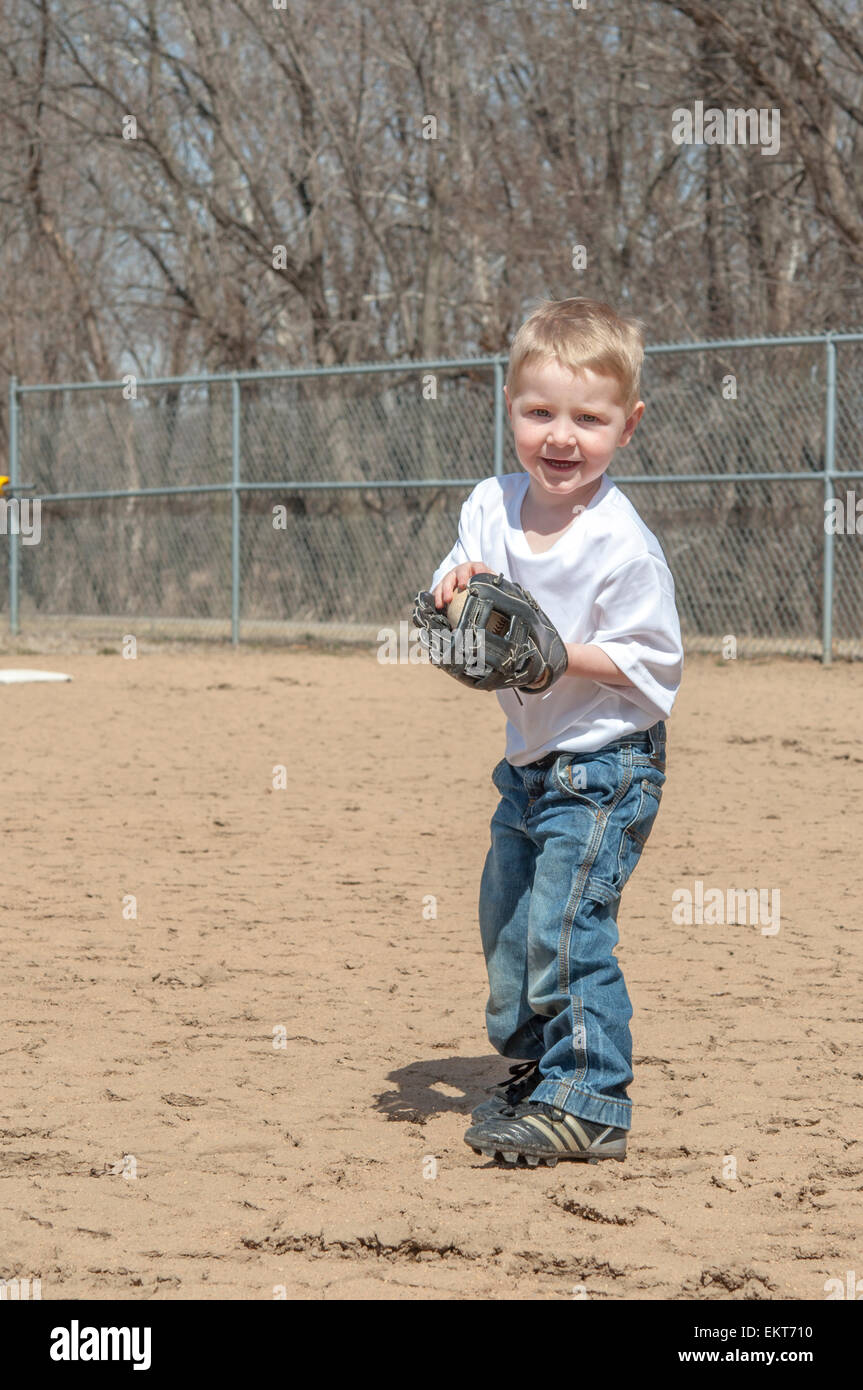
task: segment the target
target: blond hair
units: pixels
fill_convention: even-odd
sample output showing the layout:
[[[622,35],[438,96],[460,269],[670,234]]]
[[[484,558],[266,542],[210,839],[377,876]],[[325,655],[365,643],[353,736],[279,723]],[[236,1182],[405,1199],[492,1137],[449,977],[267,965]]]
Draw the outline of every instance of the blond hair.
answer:
[[[520,327],[511,346],[506,382],[510,395],[521,368],[528,363],[554,358],[575,373],[586,369],[615,378],[619,385],[622,405],[628,415],[639,398],[640,376],[644,353],[643,342],[644,325],[638,320],[619,315],[607,304],[582,297],[543,301]]]

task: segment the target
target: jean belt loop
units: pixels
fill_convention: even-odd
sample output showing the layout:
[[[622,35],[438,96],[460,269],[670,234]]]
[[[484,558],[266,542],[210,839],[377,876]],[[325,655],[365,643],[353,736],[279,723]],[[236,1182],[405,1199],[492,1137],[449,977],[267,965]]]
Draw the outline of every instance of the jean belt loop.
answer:
[[[663,721],[660,720],[649,729],[650,747],[650,752],[651,760],[657,764],[664,764],[665,759],[664,736],[665,731]]]

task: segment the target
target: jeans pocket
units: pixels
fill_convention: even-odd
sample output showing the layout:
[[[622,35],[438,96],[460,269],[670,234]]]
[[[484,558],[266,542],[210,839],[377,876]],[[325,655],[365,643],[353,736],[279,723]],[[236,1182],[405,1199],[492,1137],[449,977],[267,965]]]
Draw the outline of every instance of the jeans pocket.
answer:
[[[554,764],[549,773],[548,786],[568,799],[582,803],[601,816],[606,816],[615,799],[620,777],[619,768],[613,759],[599,755],[585,755],[582,761],[578,755],[563,754]]]
[[[504,786],[501,780],[502,777],[506,777],[509,769],[508,759],[504,758],[493,768],[491,775],[491,779],[496,789],[503,794],[504,790]]]
[[[623,830],[618,855],[618,878],[616,886],[621,890],[637,864],[655,821],[662,795],[662,787],[646,777],[641,780],[638,807],[635,815]]]

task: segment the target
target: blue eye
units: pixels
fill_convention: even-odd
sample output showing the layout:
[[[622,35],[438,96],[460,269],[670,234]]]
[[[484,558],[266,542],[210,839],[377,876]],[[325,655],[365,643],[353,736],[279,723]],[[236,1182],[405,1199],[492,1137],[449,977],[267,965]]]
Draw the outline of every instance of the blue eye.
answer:
[[[536,407],[531,409],[530,413],[539,416],[551,418],[551,412],[545,408]],[[600,423],[599,417],[583,414],[580,419],[589,423]]]

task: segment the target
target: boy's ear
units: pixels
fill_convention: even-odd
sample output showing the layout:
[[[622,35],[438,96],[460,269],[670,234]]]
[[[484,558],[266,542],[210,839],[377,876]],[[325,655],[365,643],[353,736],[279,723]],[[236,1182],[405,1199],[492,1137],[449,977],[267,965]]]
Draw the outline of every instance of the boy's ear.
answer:
[[[503,390],[509,418],[511,419],[512,413],[512,401],[507,387],[505,384]]]
[[[645,410],[645,403],[642,401],[638,401],[626,421],[625,426],[617,447],[623,447],[628,444]]]

